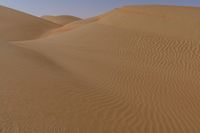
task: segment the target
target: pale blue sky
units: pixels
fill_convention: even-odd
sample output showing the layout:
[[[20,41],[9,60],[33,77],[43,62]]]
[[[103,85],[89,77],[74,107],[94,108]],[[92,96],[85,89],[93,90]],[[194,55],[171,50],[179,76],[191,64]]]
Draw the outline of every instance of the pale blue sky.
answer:
[[[200,6],[200,0],[0,0],[0,5],[8,6],[9,7],[29,13],[35,15],[39,16],[44,15],[64,15],[62,14],[72,15],[80,17],[88,17],[97,15],[103,12],[109,11],[110,10],[116,7],[119,7],[124,5],[137,4],[158,4],[175,5]]]

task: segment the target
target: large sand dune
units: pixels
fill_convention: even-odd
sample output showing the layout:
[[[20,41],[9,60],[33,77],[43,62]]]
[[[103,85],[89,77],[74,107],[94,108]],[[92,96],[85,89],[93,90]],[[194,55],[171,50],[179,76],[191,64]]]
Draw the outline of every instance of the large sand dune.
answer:
[[[200,99],[200,57],[200,48],[198,23],[200,19],[199,15],[200,9],[189,7],[149,6],[129,6],[113,10],[113,11],[88,20],[83,20],[71,23],[44,33],[42,38],[27,41],[9,42],[0,42],[0,58],[1,62],[0,77],[0,128],[3,133],[17,132],[40,133],[136,133],[196,133],[200,132],[200,107],[199,103]]]
[[[7,40],[11,41],[22,40],[26,40],[35,39],[39,37],[44,33],[54,28],[58,27],[60,26],[56,24],[42,19],[38,17],[32,16],[31,15],[8,8],[1,6],[0,7],[0,40]]]
[[[101,21],[102,24],[104,24],[123,28],[148,32],[151,33],[155,33],[160,35],[171,36],[175,36],[180,38],[181,39],[197,39],[198,41],[200,34],[199,26],[200,16],[199,18],[200,9],[198,8],[185,7],[161,6],[127,6],[127,7],[116,9],[104,15],[104,16]]]

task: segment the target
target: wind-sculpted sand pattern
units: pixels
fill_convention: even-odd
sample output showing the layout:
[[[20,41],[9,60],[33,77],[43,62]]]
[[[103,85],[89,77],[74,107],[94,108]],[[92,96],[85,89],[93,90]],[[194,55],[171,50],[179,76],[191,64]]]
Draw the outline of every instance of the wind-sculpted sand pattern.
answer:
[[[131,26],[127,28],[126,22],[133,18],[128,18],[119,20],[114,11],[94,19],[84,20],[77,21],[55,29],[58,33],[48,29],[44,34],[45,38],[41,36],[37,39],[27,41],[23,40],[16,42],[1,41],[0,44],[0,107],[0,132],[5,133],[109,133],[196,133],[200,132],[200,92],[199,88],[200,84],[200,43],[196,37],[188,34],[188,38],[181,38],[181,33],[169,35],[170,32],[163,33],[156,29],[156,33],[145,28]],[[142,8],[133,6],[128,8]],[[115,18],[116,23],[113,22],[113,15]],[[125,17],[127,14],[127,9],[125,9]],[[67,30],[70,26],[71,30]]]

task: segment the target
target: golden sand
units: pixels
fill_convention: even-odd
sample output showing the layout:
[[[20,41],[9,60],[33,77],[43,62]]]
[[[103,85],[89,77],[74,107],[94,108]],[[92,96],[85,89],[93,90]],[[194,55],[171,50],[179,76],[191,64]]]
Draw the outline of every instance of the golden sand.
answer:
[[[119,8],[105,14],[92,18],[84,20],[79,20],[62,26],[37,17],[29,15],[3,7],[0,8],[0,56],[0,132],[5,133],[196,133],[200,132],[200,58],[200,8],[164,6],[128,6]]]

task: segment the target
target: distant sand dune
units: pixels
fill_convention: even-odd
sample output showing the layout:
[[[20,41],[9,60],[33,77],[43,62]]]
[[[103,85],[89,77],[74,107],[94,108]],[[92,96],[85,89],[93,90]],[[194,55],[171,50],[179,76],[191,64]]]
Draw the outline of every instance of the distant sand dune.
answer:
[[[70,23],[78,20],[82,20],[80,18],[72,16],[62,15],[60,16],[42,16],[42,18],[51,22],[61,25],[69,24]]]
[[[70,23],[58,28],[56,28],[52,30],[49,30],[51,31],[45,33],[42,37],[46,37],[54,35],[57,35],[63,33],[67,31],[73,30],[86,25],[91,24],[99,20],[101,18],[97,16],[98,17],[93,17],[86,19],[77,21]]]
[[[113,10],[114,11],[86,20],[77,21],[48,31],[42,34],[38,39],[26,41],[8,42],[0,42],[0,74],[0,127],[1,131],[7,133],[11,132],[62,133],[70,132],[79,133],[198,133],[200,130],[200,108],[199,104],[200,98],[199,82],[200,78],[200,43],[198,37],[199,8],[159,6],[129,6]]]

